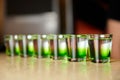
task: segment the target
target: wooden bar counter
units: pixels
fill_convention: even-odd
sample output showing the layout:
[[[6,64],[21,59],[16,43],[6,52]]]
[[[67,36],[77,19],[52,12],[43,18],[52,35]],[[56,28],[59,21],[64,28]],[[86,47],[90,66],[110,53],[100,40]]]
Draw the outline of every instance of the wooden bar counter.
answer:
[[[0,56],[0,80],[120,80],[120,61],[118,60],[113,61],[110,63],[98,63],[100,64],[89,62],[91,61],[83,62],[71,62],[56,60],[45,59],[31,58],[27,58],[17,57],[19,56],[12,57],[8,56],[3,53],[1,53]]]

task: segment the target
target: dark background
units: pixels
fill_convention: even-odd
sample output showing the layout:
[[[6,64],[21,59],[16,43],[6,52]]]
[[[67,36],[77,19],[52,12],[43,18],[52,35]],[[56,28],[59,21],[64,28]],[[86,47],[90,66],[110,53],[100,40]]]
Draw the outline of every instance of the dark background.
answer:
[[[48,12],[52,10],[52,0],[6,0],[6,14],[9,15],[17,15],[32,14],[36,14],[46,12]]]
[[[82,20],[92,25],[97,27],[102,30],[104,30],[106,25],[106,21],[108,16],[109,4],[110,0],[73,0],[73,9],[74,17],[74,21],[78,20]]]

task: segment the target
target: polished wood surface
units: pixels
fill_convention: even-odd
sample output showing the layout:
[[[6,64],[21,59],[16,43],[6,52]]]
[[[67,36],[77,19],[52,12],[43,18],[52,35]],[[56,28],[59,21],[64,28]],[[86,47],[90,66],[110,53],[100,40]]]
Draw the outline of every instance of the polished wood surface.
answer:
[[[71,62],[56,60],[45,59],[31,58],[30,57],[28,58],[15,57],[11,57],[6,55],[2,53],[0,55],[0,80],[120,80],[120,61],[118,60],[113,61],[110,63],[98,63],[100,64],[89,62],[91,61],[83,62]]]

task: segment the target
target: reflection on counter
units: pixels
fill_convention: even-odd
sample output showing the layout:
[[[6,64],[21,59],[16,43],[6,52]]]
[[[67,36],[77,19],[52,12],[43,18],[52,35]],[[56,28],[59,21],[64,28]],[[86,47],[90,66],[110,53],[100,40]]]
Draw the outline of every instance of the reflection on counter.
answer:
[[[10,76],[11,77],[10,80],[16,79],[19,78],[23,80],[32,80],[34,78],[36,80],[40,79],[44,80],[48,80],[49,77],[49,80],[57,80],[55,79],[62,80],[81,80],[79,79],[86,80],[117,80],[115,79],[119,80],[119,76],[115,77],[115,75],[118,75],[120,66],[119,65],[120,62],[104,63],[98,64],[100,63],[93,63],[89,61],[85,62],[71,62],[62,60],[44,59],[39,59],[34,57],[30,57],[24,58],[16,56],[15,57],[11,57],[7,56],[4,54],[0,54],[0,64],[3,64],[0,67],[3,76],[1,76],[2,80],[8,80]],[[6,79],[4,78],[5,76],[6,78]]]

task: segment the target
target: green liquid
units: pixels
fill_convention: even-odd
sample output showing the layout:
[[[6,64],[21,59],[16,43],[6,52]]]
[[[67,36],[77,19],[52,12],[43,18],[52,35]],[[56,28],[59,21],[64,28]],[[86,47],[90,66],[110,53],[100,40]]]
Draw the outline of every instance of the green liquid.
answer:
[[[59,48],[59,51],[58,56],[66,56],[67,54],[67,49],[63,49]]]
[[[18,41],[15,45],[14,51],[15,49],[15,55],[21,55],[21,52],[20,47]]]
[[[77,58],[86,58],[87,52],[87,48],[86,41],[80,41],[82,42],[78,42],[77,49]]]
[[[47,58],[48,56],[48,59],[51,55],[51,51],[50,46],[48,41],[45,41],[43,44],[42,52],[42,56],[43,58]]]
[[[28,44],[28,56],[32,56],[30,57],[35,56],[37,55],[35,55],[36,53],[35,52],[34,45],[33,41],[30,41]]]
[[[103,63],[110,62],[110,57],[111,49],[110,51],[111,47],[110,49],[111,45],[110,47],[111,42],[110,44],[111,40],[112,39],[106,39],[108,40],[103,39],[102,40],[98,40],[98,43],[94,43],[96,42],[93,40],[89,40],[90,51],[90,55],[92,62],[93,62],[97,63],[95,62]],[[98,45],[95,46],[95,44],[98,44]],[[99,48],[96,48],[97,47]]]
[[[101,57],[107,57],[109,54],[110,50],[109,46],[111,45],[107,44],[103,44],[101,47],[101,51],[100,49],[101,53]]]
[[[67,44],[66,46],[65,42],[61,42],[60,46],[59,44],[58,53],[58,57],[61,59],[67,58],[68,54]]]
[[[77,58],[82,58],[86,57],[87,52],[86,49],[87,48],[78,48],[77,51]]]
[[[50,57],[50,52],[51,54],[50,49],[44,48],[42,48],[42,49],[42,57]]]
[[[110,44],[108,43],[103,44],[101,45],[100,54],[100,58],[103,59],[108,59],[106,58],[110,57]]]

